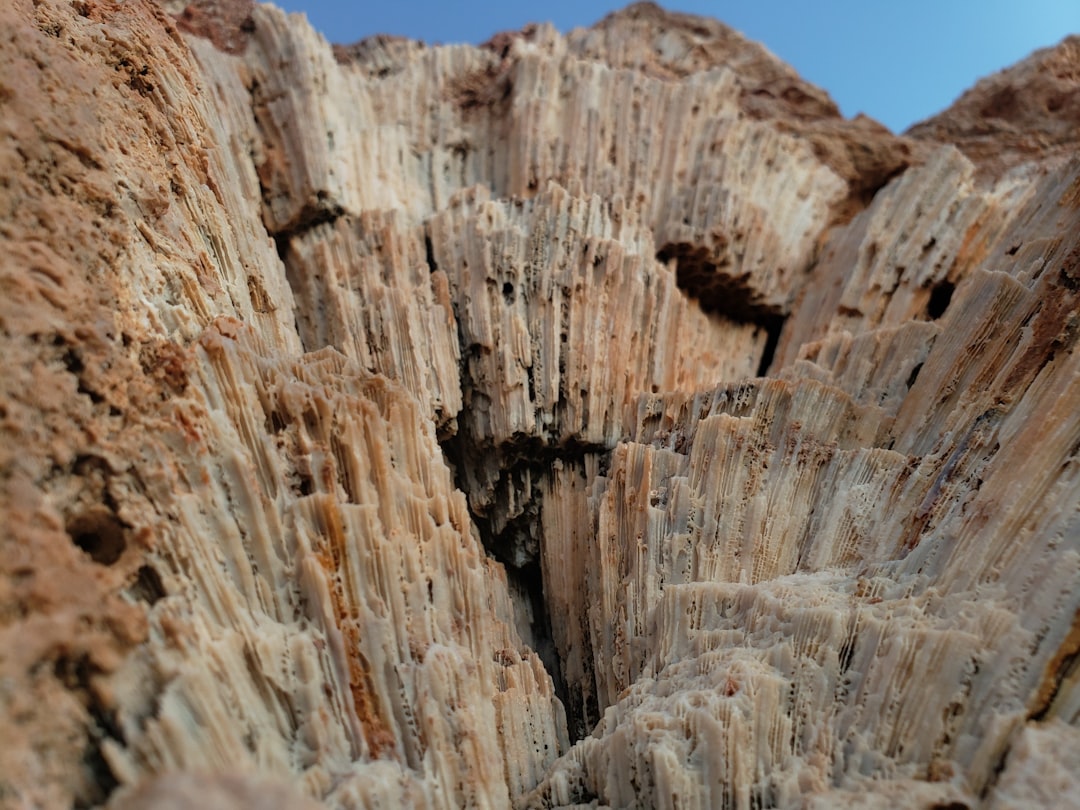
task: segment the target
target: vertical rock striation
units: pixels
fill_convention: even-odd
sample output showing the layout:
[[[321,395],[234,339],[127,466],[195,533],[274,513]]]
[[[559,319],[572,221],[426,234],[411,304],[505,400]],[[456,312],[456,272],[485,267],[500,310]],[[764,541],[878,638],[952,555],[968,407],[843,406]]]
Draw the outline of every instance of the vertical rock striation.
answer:
[[[1080,54],[1075,36],[977,85],[950,110],[898,137],[865,118],[843,121],[830,99],[764,50],[718,23],[639,4],[565,36],[541,24],[474,46],[431,47],[386,36],[332,48],[300,18],[238,0],[162,4],[12,0],[0,15],[0,336],[4,342],[0,391],[0,806],[9,807],[794,807],[1016,807],[1074,802],[1080,732],[1080,160],[1076,159]]]

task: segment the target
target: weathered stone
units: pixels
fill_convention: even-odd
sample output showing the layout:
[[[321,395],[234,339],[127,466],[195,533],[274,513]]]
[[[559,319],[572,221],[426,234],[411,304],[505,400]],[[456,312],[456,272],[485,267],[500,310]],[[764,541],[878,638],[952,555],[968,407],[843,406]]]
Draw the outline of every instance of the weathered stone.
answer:
[[[972,807],[1075,806],[1080,690],[1080,163],[1074,153],[1080,74],[1075,37],[977,85],[950,110],[898,137],[866,118],[844,121],[827,95],[724,25],[639,4],[565,36],[542,24],[471,46],[435,47],[384,37],[333,49],[300,18],[242,0],[91,2],[15,0],[0,8],[0,431],[0,806],[315,807]]]

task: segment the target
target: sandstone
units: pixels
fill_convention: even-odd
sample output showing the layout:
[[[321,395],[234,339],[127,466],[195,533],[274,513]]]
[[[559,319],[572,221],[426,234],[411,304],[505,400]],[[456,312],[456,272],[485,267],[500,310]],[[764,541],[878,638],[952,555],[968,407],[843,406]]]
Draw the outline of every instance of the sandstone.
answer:
[[[477,46],[432,46],[386,37],[333,48],[300,17],[243,1],[111,3],[15,0],[0,9],[0,337],[0,510],[0,807],[1077,807],[1080,712],[1080,163],[1074,151],[1080,72],[1075,36],[977,85],[949,110],[898,137],[868,119],[843,120],[826,94],[723,24],[639,4],[567,35],[538,24]]]

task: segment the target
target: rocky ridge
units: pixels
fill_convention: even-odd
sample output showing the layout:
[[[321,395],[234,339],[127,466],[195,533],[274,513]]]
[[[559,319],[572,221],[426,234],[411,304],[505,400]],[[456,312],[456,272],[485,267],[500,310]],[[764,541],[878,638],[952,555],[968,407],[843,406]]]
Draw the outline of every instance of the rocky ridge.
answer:
[[[0,806],[64,806],[599,807],[1022,807],[1075,797],[1080,741],[1080,360],[1074,349],[1080,325],[1080,53],[1075,36],[979,84],[943,114],[897,137],[868,119],[843,120],[830,100],[766,51],[718,23],[639,4],[565,36],[542,24],[473,46],[430,47],[385,37],[333,49],[300,18],[241,2],[172,3],[16,0],[0,9],[0,290],[4,372],[0,377],[0,507],[5,519],[0,570]]]

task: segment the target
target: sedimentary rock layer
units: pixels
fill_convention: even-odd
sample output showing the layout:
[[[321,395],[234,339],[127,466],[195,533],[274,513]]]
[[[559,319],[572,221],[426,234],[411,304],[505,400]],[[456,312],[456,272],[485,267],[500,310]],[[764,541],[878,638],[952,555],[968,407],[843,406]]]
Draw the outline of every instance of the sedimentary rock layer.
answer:
[[[0,804],[7,806],[651,807],[1022,806],[1075,802],[1080,733],[1080,160],[1076,159],[1080,61],[1075,37],[977,85],[950,110],[898,137],[866,118],[844,121],[826,94],[724,25],[640,4],[565,36],[542,24],[474,46],[432,46],[384,37],[333,48],[301,18],[242,2],[125,3],[14,0],[0,10],[0,337],[0,511]]]

